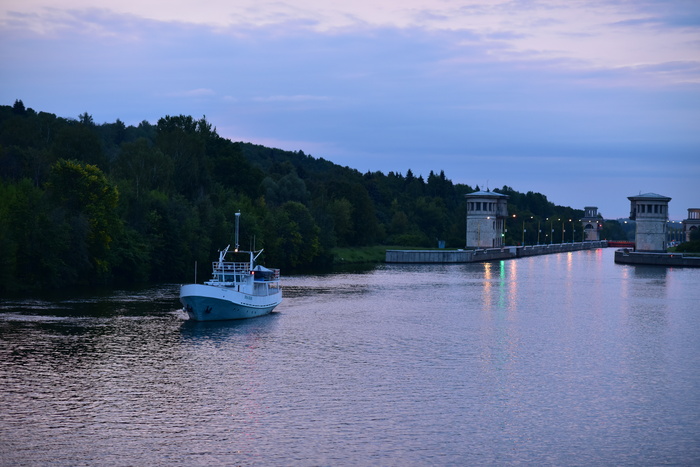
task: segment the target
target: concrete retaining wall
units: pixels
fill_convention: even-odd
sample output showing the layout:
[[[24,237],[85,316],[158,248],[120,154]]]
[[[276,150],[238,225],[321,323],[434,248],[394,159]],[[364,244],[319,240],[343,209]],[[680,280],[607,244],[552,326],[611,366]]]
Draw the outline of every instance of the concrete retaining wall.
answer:
[[[687,267],[700,267],[700,257],[685,256],[680,253],[662,253],[636,252],[625,249],[615,251],[615,262],[619,264],[648,265]]]
[[[598,241],[594,242],[570,243],[546,245],[468,250],[387,250],[385,258],[386,263],[464,263],[511,259],[522,257],[566,252],[602,248],[607,246],[607,241]]]
[[[471,262],[472,251],[464,250],[386,250],[386,262],[397,263],[460,263]]]

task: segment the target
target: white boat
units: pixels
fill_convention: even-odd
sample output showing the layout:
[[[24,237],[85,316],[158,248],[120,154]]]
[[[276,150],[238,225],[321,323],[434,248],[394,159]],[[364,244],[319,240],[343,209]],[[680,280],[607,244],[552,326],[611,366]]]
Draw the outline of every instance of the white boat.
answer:
[[[236,213],[236,235],[234,252],[229,252],[230,245],[220,252],[218,261],[213,262],[213,277],[202,284],[190,284],[182,285],[180,291],[180,300],[190,319],[198,321],[243,319],[260,316],[270,313],[282,300],[282,292],[280,286],[280,269],[269,269],[254,263],[263,250],[255,251],[239,251],[238,246],[238,230],[240,213]],[[235,255],[248,254],[248,261],[241,262],[225,261],[228,253]]]

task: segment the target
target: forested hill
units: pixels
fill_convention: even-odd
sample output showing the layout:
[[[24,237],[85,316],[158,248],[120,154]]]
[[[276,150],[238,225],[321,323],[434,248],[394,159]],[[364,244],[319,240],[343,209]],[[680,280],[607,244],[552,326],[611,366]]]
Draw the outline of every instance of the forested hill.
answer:
[[[241,245],[265,249],[264,262],[289,271],[297,268],[318,266],[332,262],[332,248],[384,244],[389,245],[434,247],[438,239],[446,241],[447,247],[462,248],[465,236],[465,195],[477,188],[454,183],[438,168],[424,178],[403,167],[387,174],[379,172],[364,173],[304,154],[227,140],[219,136],[210,121],[189,116],[164,116],[155,125],[145,121],[134,127],[120,122],[96,124],[87,112],[73,119],[33,110],[18,100],[12,105],[0,106],[0,291],[110,283],[157,281],[191,282],[195,260],[200,265],[200,277],[206,277],[217,251],[232,242],[234,213],[241,210]],[[510,195],[509,212],[523,219],[555,216],[578,219],[583,211],[553,205],[543,194],[529,192],[524,195],[504,186],[499,192]],[[512,222],[506,240],[510,244],[521,240],[521,222]]]

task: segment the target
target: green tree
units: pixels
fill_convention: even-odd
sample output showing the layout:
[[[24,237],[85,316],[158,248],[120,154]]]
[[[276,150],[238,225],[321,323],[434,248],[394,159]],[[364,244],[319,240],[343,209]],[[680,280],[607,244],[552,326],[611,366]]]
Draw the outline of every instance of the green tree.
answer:
[[[293,201],[289,201],[271,212],[266,221],[265,249],[268,257],[277,265],[282,268],[294,268],[312,263],[320,253],[319,229],[309,211],[303,204]]]
[[[358,183],[349,183],[342,179],[329,185],[328,190],[332,199],[346,199],[351,204],[352,208],[351,216],[352,220],[352,228],[347,230],[353,233],[353,237],[347,240],[350,246],[370,245],[375,243],[379,236],[379,227],[375,212],[375,207],[367,191],[364,186]]]
[[[627,235],[622,226],[617,220],[606,220],[603,222],[603,226],[599,233],[601,239],[608,240],[620,240],[624,241],[627,240]]]
[[[210,176],[206,160],[207,146],[217,135],[205,118],[196,121],[190,116],[181,115],[173,117],[167,116],[159,120],[157,126],[157,145],[166,156],[172,159],[174,168],[174,184],[178,192],[191,199],[202,194],[209,188]]]
[[[700,229],[695,229],[691,231],[689,241],[679,244],[676,248],[676,252],[700,253]]]
[[[211,152],[209,158],[212,177],[214,181],[219,183],[226,187],[232,188],[239,193],[244,194],[250,198],[256,198],[260,193],[260,185],[265,175],[263,171],[258,168],[253,166],[248,160],[243,157],[240,145],[231,142],[223,138],[216,137],[209,146]]]
[[[26,113],[26,109],[22,100],[15,100],[15,102],[13,106],[13,111],[14,113],[19,115],[23,115]]]
[[[9,290],[17,286],[15,282],[17,274],[18,248],[17,242],[12,228],[15,220],[11,213],[15,189],[14,185],[6,184],[0,177],[0,290]]]
[[[81,219],[77,219],[73,225],[68,224],[61,219],[61,211],[50,208],[46,193],[26,178],[14,183],[0,185],[0,276],[4,279],[0,283],[0,290],[30,290],[43,287],[57,287],[71,284],[76,278],[76,269],[72,266],[81,261],[81,248],[79,244]]]
[[[60,129],[54,141],[52,151],[56,158],[76,160],[95,165],[101,168],[106,168],[107,161],[103,151],[100,139],[94,128],[94,125],[73,123]]]
[[[172,180],[174,169],[172,159],[165,156],[159,148],[152,146],[144,137],[132,142],[123,144],[119,155],[115,162],[113,172],[115,177],[123,179],[129,183],[137,201],[142,193],[155,189],[166,192]]]
[[[328,203],[328,210],[333,221],[333,229],[336,239],[338,245],[343,247],[351,244],[355,236],[354,228],[353,215],[354,209],[352,203],[347,199],[343,197],[339,199],[335,199]]]
[[[428,238],[431,243],[440,240],[444,240],[447,232],[447,214],[443,199],[438,197],[419,197],[416,203],[416,222],[421,230]]]
[[[94,126],[94,120],[92,116],[86,112],[82,113],[84,114],[79,115],[79,121],[82,125],[89,126]]]
[[[53,164],[47,186],[54,200],[59,206],[67,211],[69,217],[79,217],[84,216],[88,224],[88,228],[86,241],[91,263],[98,275],[104,275],[109,271],[108,252],[112,241],[120,226],[120,221],[116,214],[116,210],[118,203],[118,193],[116,188],[109,182],[104,174],[97,166],[76,161],[62,159]]]

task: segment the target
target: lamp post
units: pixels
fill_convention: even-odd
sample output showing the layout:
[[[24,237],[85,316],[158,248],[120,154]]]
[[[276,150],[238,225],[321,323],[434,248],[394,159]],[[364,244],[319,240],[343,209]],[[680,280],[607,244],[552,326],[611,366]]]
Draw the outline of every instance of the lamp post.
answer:
[[[541,219],[538,218],[538,224],[537,241],[537,245],[541,244],[540,243],[541,225]]]
[[[517,216],[515,214],[512,215],[512,216],[514,220]],[[507,229],[505,229],[506,234],[507,233]]]
[[[562,231],[561,242],[562,244],[565,243],[565,220],[561,220],[562,222]]]
[[[676,238],[676,229],[674,228],[675,226],[673,225],[675,221],[671,221],[671,236],[670,234],[671,240],[669,241],[674,241]]]
[[[573,224],[573,220],[571,219],[569,219],[570,224],[571,222],[572,234],[572,244],[574,243],[575,239],[575,229]]]
[[[516,221],[514,220],[518,217],[516,216],[518,215],[515,214],[511,215],[511,216],[514,221]],[[511,243],[512,241],[514,245],[515,243],[515,239],[513,238],[511,238]],[[515,222],[513,222],[512,225],[515,225]],[[507,233],[507,230],[506,231]]]
[[[522,224],[522,245],[525,246],[525,234],[527,231],[525,227],[525,219],[523,219]],[[531,223],[534,219],[534,216],[530,216],[530,221]],[[538,235],[538,244],[539,242],[539,233]]]
[[[679,227],[674,224],[683,224],[679,221],[668,221],[669,225],[669,243],[673,242],[677,242],[679,243],[685,240],[682,235],[683,231],[682,232],[682,227],[683,226]]]

